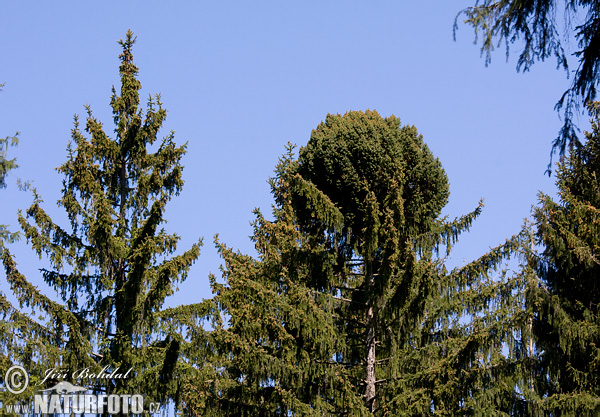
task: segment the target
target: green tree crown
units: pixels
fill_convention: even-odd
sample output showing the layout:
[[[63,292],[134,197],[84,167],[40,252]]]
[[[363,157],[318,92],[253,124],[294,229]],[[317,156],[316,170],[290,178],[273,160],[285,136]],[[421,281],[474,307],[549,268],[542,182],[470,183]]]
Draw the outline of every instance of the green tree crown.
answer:
[[[38,255],[47,257],[50,267],[42,269],[44,281],[56,292],[61,302],[53,301],[19,273],[15,260],[6,248],[2,248],[2,259],[9,284],[21,307],[31,307],[45,314],[48,321],[40,323],[3,299],[2,314],[12,322],[12,328],[3,333],[1,340],[9,361],[21,363],[33,374],[47,367],[60,366],[71,370],[87,368],[98,371],[107,366],[111,369],[132,370],[131,379],[108,380],[101,389],[108,393],[127,393],[140,392],[155,400],[173,399],[178,391],[175,375],[182,335],[164,327],[164,301],[186,277],[190,267],[199,255],[201,240],[183,253],[176,255],[179,236],[168,233],[163,227],[165,206],[183,187],[181,159],[187,146],[176,146],[173,131],[160,140],[157,135],[166,117],[159,95],[149,98],[146,110],[140,107],[138,72],[131,53],[136,38],[128,31],[124,40],[118,41],[122,49],[119,71],[122,83],[118,92],[114,87],[111,100],[116,134],[111,139],[88,105],[83,131],[76,115],[68,150],[68,160],[57,169],[64,176],[62,195],[58,203],[66,212],[70,224],[64,228],[55,223],[43,208],[43,203],[37,192],[34,203],[19,220],[26,239]],[[30,347],[44,347],[33,356]],[[149,149],[157,142],[154,152]]]

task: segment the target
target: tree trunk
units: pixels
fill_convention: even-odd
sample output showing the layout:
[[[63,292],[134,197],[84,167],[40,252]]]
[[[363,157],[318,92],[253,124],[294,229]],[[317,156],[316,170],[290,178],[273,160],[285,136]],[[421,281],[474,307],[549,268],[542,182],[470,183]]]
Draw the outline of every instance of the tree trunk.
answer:
[[[368,410],[373,414],[375,410],[375,384],[376,380],[375,373],[375,362],[376,358],[375,343],[375,332],[373,318],[373,307],[369,305],[367,313],[366,349],[366,377],[365,381],[366,385],[365,394],[365,404]]]
[[[375,370],[376,352],[375,323],[373,307],[372,303],[373,301],[371,296],[374,278],[372,268],[371,262],[365,262],[366,281],[367,279],[366,288],[368,296],[366,324],[366,341],[365,339],[366,352],[365,404],[368,410],[373,414],[376,406],[375,402],[376,388],[375,384],[376,380]]]

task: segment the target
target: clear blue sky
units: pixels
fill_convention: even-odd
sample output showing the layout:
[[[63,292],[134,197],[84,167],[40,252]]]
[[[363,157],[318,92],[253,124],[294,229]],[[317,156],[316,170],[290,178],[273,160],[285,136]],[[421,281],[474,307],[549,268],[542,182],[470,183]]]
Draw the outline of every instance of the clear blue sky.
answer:
[[[568,85],[564,72],[557,71],[553,62],[536,64],[528,74],[515,73],[515,55],[506,63],[503,46],[497,50],[491,66],[486,69],[470,28],[460,24],[455,43],[451,32],[456,13],[472,1],[395,1],[344,1],[167,2],[161,1],[51,2],[6,1],[2,6],[0,82],[7,82],[0,99],[0,136],[20,131],[21,145],[11,152],[22,166],[13,174],[33,182],[46,202],[44,208],[60,223],[67,226],[63,212],[56,207],[62,179],[54,169],[64,162],[74,113],[83,116],[86,102],[111,133],[113,128],[109,104],[111,85],[118,85],[118,41],[130,27],[138,37],[133,56],[140,70],[143,97],[159,92],[169,112],[163,135],[173,128],[177,143],[189,142],[184,171],[185,188],[167,209],[167,229],[182,236],[181,251],[202,235],[206,243],[181,292],[171,303],[192,303],[210,295],[207,273],[219,273],[220,262],[211,239],[218,232],[223,243],[252,254],[251,232],[252,208],[259,207],[268,214],[272,201],[266,181],[288,141],[304,146],[312,130],[327,114],[376,108],[382,116],[397,115],[404,124],[416,125],[434,154],[440,158],[450,180],[451,196],[444,213],[454,217],[474,209],[481,197],[487,206],[469,234],[464,235],[451,261],[454,265],[476,257],[518,231],[540,191],[554,193],[554,180],[544,175],[552,141],[561,125],[553,106]],[[12,177],[6,190],[0,191],[0,221],[17,229],[16,211],[30,206],[32,195],[17,190]],[[10,246],[22,270],[32,282],[45,287],[36,271],[43,264],[23,242]],[[1,272],[0,289],[9,293]]]

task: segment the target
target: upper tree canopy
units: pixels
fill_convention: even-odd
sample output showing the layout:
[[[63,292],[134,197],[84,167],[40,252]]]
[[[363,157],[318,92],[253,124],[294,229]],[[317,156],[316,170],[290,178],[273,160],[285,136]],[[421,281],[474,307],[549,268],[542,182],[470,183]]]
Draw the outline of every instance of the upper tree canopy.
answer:
[[[446,203],[449,195],[448,181],[439,161],[431,153],[414,127],[400,127],[400,119],[395,117],[383,118],[374,110],[364,112],[349,112],[344,115],[330,115],[313,131],[309,143],[300,151],[298,172],[332,200],[344,215],[344,225],[352,235],[351,246],[365,240],[370,221],[382,222],[385,211],[391,210],[398,223],[394,226],[403,230],[405,235],[414,235],[428,231]],[[377,219],[372,218],[374,209],[378,212]]]
[[[401,126],[397,117],[382,118],[376,111],[352,111],[342,115],[329,115],[311,134],[310,140],[295,159],[292,149],[281,159],[271,184],[275,201],[273,222],[266,219],[258,211],[253,237],[259,257],[254,259],[218,243],[224,261],[223,282],[212,281],[215,296],[205,314],[213,319],[214,330],[208,334],[192,323],[195,335],[190,343],[205,347],[202,364],[193,376],[185,397],[194,410],[210,415],[425,415],[434,412],[456,415],[478,410],[505,409],[513,387],[500,340],[513,330],[504,325],[505,319],[491,301],[508,288],[486,276],[511,248],[507,244],[456,271],[448,272],[438,251],[443,245],[448,252],[459,234],[468,229],[481,208],[449,223],[439,215],[448,198],[448,181],[439,161],[435,158],[413,126]],[[495,368],[505,369],[482,381],[476,376]],[[500,386],[489,393],[493,383]],[[490,330],[482,324],[492,323]]]
[[[25,236],[37,255],[47,255],[50,267],[42,269],[44,281],[56,291],[63,303],[56,303],[43,294],[20,274],[13,258],[6,248],[1,254],[10,287],[22,306],[30,306],[47,314],[48,322],[40,324],[7,303],[2,303],[2,313],[14,323],[14,334],[3,333],[1,341],[12,360],[25,366],[33,374],[41,364],[72,369],[90,368],[100,371],[105,365],[111,369],[132,370],[130,380],[108,380],[103,388],[108,393],[126,393],[139,392],[155,399],[163,399],[177,391],[173,381],[181,335],[164,331],[160,325],[164,299],[173,293],[177,283],[185,279],[188,270],[199,254],[200,242],[181,254],[174,256],[179,237],[162,229],[165,206],[183,187],[181,159],[186,146],[176,146],[173,131],[160,140],[157,136],[166,116],[158,95],[149,98],[146,111],[141,109],[139,97],[140,83],[137,78],[138,69],[133,62],[132,49],[136,39],[130,30],[121,42],[120,68],[121,87],[113,90],[111,101],[115,126],[114,138],[108,134],[88,106],[83,132],[76,116],[66,162],[57,170],[64,175],[62,196],[57,204],[65,210],[71,224],[62,228],[47,215],[39,196],[20,220]],[[31,347],[38,343],[54,352],[29,355],[21,348],[20,338]]]
[[[579,60],[579,65],[575,73],[570,87],[556,104],[555,108],[559,110],[564,107],[564,124],[558,136],[553,143],[553,152],[558,150],[561,156],[565,154],[565,145],[578,143],[573,117],[575,110],[580,109],[580,105],[595,99],[600,72],[600,2],[596,0],[482,0],[478,0],[474,6],[460,12],[466,16],[465,22],[475,28],[476,42],[481,42],[481,52],[486,55],[486,65],[491,59],[491,53],[495,47],[505,43],[507,56],[510,44],[518,42],[523,44],[517,64],[517,69],[527,71],[537,61],[543,61],[547,58],[556,57],[558,66],[568,71],[568,65],[564,44],[573,33],[578,43],[578,49],[574,54]]]
[[[449,194],[447,178],[439,162],[431,153],[414,127],[402,126],[396,117],[382,118],[376,111],[352,112],[342,115],[329,115],[312,133],[308,144],[301,149],[298,164],[298,174],[323,193],[340,211],[343,217],[338,232],[321,224],[329,239],[328,250],[338,254],[335,274],[322,284],[329,291],[340,291],[349,301],[338,306],[339,325],[347,334],[343,357],[354,377],[365,385],[365,408],[372,413],[380,407],[377,403],[394,396],[389,389],[384,396],[377,393],[378,380],[392,381],[400,376],[402,349],[419,332],[427,301],[433,296],[432,289],[440,283],[432,265],[419,264],[417,251],[426,259],[430,257],[431,246],[420,246],[416,241],[417,236],[431,234]],[[314,230],[314,212],[322,209],[312,203],[310,213],[305,215],[299,210],[300,223]],[[303,207],[303,197],[296,196],[297,207]]]
[[[557,181],[559,201],[554,201],[550,196],[541,195],[539,204],[534,211],[536,230],[535,240],[541,247],[541,253],[529,256],[530,263],[539,278],[539,284],[533,287],[528,301],[534,314],[533,328],[538,355],[535,386],[536,396],[532,406],[545,412],[569,415],[596,415],[600,409],[600,194],[600,104],[594,103],[590,108],[593,117],[591,132],[586,133],[587,140],[584,145],[572,150],[557,171]]]

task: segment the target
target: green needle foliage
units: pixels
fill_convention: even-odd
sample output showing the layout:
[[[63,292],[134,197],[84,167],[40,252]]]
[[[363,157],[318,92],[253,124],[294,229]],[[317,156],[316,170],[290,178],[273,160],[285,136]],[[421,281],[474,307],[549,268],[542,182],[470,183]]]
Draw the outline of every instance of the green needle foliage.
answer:
[[[44,368],[59,367],[73,371],[87,367],[96,372],[107,366],[109,372],[118,368],[122,374],[132,368],[128,379],[77,381],[107,393],[144,394],[152,401],[164,401],[175,396],[178,389],[176,377],[181,335],[164,327],[165,313],[162,308],[165,298],[173,293],[177,284],[186,278],[188,269],[199,255],[200,241],[182,254],[175,255],[179,236],[167,233],[161,226],[166,205],[183,187],[181,159],[187,146],[176,146],[172,132],[161,140],[156,137],[167,115],[158,95],[149,98],[146,111],[140,107],[138,69],[133,63],[132,50],[135,40],[132,32],[128,31],[125,40],[121,40],[120,91],[113,90],[111,102],[116,128],[114,138],[110,138],[88,106],[84,131],[76,116],[68,151],[68,160],[57,170],[64,175],[62,197],[57,204],[64,209],[69,220],[69,227],[64,228],[55,223],[43,208],[42,201],[37,194],[34,202],[20,221],[25,237],[39,257],[46,256],[50,266],[41,270],[46,284],[56,291],[60,303],[43,294],[19,272],[13,256],[3,246],[1,254],[8,282],[21,307],[15,308],[3,297],[0,302],[3,319],[1,342],[5,362],[20,363],[34,375]],[[25,306],[43,314],[45,321],[21,311]]]
[[[338,309],[342,317],[353,320],[343,324],[346,329],[349,348],[344,357],[353,367],[352,375],[364,385],[365,408],[372,413],[377,409],[376,397],[387,404],[391,398],[385,395],[377,395],[377,391],[385,391],[381,383],[401,376],[401,360],[399,353],[423,320],[428,299],[432,296],[437,283],[429,277],[438,275],[435,264],[431,262],[427,238],[420,244],[410,239],[429,234],[449,195],[447,178],[439,163],[424,144],[414,128],[400,128],[398,118],[383,119],[375,112],[351,112],[344,116],[330,116],[314,131],[308,145],[300,151],[299,173],[331,199],[344,216],[340,233],[332,233],[325,225],[312,222],[306,207],[314,208],[300,197],[297,204],[306,233],[328,236],[320,243],[337,251],[336,267],[333,276],[315,284],[320,288],[337,290],[340,297],[351,301],[341,303]],[[376,361],[385,361],[384,366],[377,366]]]
[[[331,354],[343,349],[343,339],[337,336],[335,318],[335,300],[326,294],[321,294],[307,285],[313,273],[313,267],[326,267],[333,260],[330,255],[312,244],[312,236],[303,235],[297,227],[295,213],[289,202],[293,190],[304,182],[301,177],[292,173],[291,169],[295,164],[291,145],[278,164],[275,177],[270,182],[277,204],[274,210],[275,221],[267,221],[257,209],[253,237],[260,259],[255,259],[232,250],[217,240],[218,248],[225,262],[223,273],[226,285],[211,277],[215,299],[206,301],[212,305],[204,315],[212,319],[210,331],[205,331],[190,322],[185,323],[194,329],[190,341],[191,346],[205,347],[198,369],[190,380],[184,395],[191,413],[203,415],[259,416],[286,415],[290,411],[297,415],[328,415],[337,409],[353,406],[359,409],[363,401],[353,395],[354,383],[348,379],[343,366],[334,364]],[[331,221],[339,221],[342,215],[329,202]]]
[[[574,73],[571,85],[554,106],[557,111],[563,110],[563,126],[553,143],[551,155],[557,150],[563,158],[567,145],[579,145],[578,129],[573,120],[575,112],[583,110],[582,105],[596,98],[597,86],[600,76],[600,34],[598,27],[600,20],[600,2],[596,0],[476,0],[474,6],[462,10],[456,18],[454,28],[456,33],[458,17],[465,16],[465,23],[473,27],[475,34],[475,43],[481,43],[481,54],[485,56],[486,66],[491,60],[491,54],[495,47],[505,43],[507,59],[511,44],[517,42],[522,45],[517,63],[517,71],[528,71],[536,61],[543,61],[554,56],[557,61],[557,68],[563,68],[569,74],[567,55],[568,45],[572,38],[576,38],[578,49],[573,55],[578,58],[578,66]],[[548,171],[552,168],[550,163]]]
[[[375,111],[331,115],[312,132],[310,140],[295,160],[292,147],[280,161],[271,185],[275,201],[273,222],[267,220],[257,211],[253,238],[259,255],[257,260],[217,243],[225,262],[223,270],[224,284],[211,279],[215,295],[212,306],[213,331],[208,334],[199,332],[198,343],[206,347],[210,371],[199,371],[191,383],[197,390],[186,395],[188,403],[195,413],[209,415],[419,415],[430,414],[451,415],[508,410],[515,404],[515,379],[501,342],[514,333],[511,311],[506,304],[518,302],[512,298],[514,282],[490,279],[489,274],[519,245],[517,237],[464,267],[448,273],[443,263],[460,233],[468,229],[482,208],[450,222],[439,215],[449,196],[448,181],[439,161],[434,157],[414,127],[402,126],[396,117],[383,118]]]
[[[540,254],[529,251],[529,265],[539,278],[539,284],[530,286],[529,308],[533,313],[533,327],[538,360],[534,369],[535,381],[532,405],[533,412],[539,415],[597,415],[600,411],[600,137],[600,103],[595,103],[589,106],[593,118],[591,132],[586,133],[587,140],[585,144],[572,150],[564,161],[559,164],[557,175],[559,202],[555,202],[547,195],[541,195],[539,205],[535,208],[534,215],[536,230],[535,241],[542,249]]]

